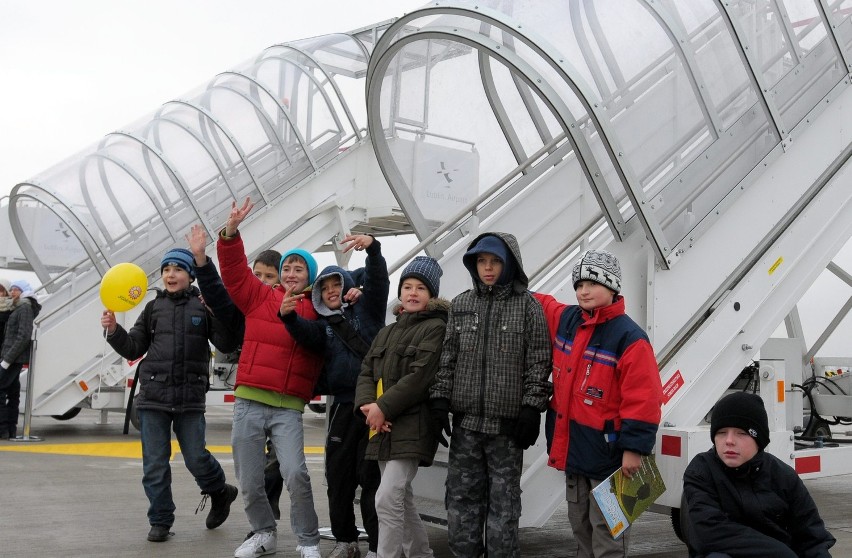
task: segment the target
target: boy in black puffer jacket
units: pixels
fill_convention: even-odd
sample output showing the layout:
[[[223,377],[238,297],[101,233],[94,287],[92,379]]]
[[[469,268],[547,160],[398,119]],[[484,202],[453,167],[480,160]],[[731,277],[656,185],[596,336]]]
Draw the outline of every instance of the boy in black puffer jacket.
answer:
[[[826,529],[813,500],[794,469],[776,457],[764,451],[770,440],[767,415],[761,398],[754,394],[739,392],[723,397],[713,409],[711,419],[711,438],[715,447],[694,457],[684,473],[684,498],[688,521],[683,526],[691,557],[721,558],[772,557],[781,558],[828,558],[835,539]]]
[[[230,352],[236,349],[238,341],[208,310],[199,298],[200,291],[190,283],[195,279],[192,253],[184,249],[172,249],[166,253],[161,263],[161,272],[165,290],[157,292],[156,298],[149,302],[129,332],[117,324],[114,313],[108,310],[102,313],[101,325],[106,331],[108,341],[115,351],[128,360],[146,356],[139,364],[140,391],[136,403],[139,415],[143,456],[143,486],[149,501],[148,517],[151,528],[148,535],[148,541],[159,542],[167,540],[175,517],[170,478],[171,430],[175,432],[186,467],[192,473],[206,501],[208,494],[212,499],[211,509],[206,520],[207,529],[216,528],[228,518],[231,504],[237,496],[237,488],[226,483],[225,473],[217,460],[206,448],[204,412],[209,379],[210,341],[219,351]]]
[[[329,266],[320,272],[311,291],[313,305],[319,317],[313,321],[302,318],[287,308],[288,296],[282,304],[280,316],[291,336],[304,347],[325,354],[325,365],[320,381],[325,387],[322,392],[333,396],[334,400],[328,411],[329,422],[326,443],[326,475],[331,528],[337,544],[327,558],[356,558],[360,556],[353,504],[357,486],[361,485],[360,505],[362,518],[367,532],[370,552],[376,552],[378,525],[375,509],[375,493],[381,479],[376,462],[364,462],[368,430],[362,419],[356,418],[353,403],[362,360],[375,336],[384,325],[389,289],[389,280],[386,262],[381,253],[380,242],[370,235],[354,235],[345,237],[346,249],[367,250],[363,281],[364,291],[357,304],[349,304],[349,293],[355,284],[349,272],[337,266]]]

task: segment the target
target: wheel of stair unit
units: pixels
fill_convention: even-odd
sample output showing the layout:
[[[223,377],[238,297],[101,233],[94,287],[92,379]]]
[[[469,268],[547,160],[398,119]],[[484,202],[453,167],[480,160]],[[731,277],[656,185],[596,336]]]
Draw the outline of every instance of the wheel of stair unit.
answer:
[[[308,407],[312,411],[318,414],[321,414],[326,412],[326,405],[323,403],[309,403]]]
[[[59,421],[66,421],[71,419],[75,417],[80,413],[81,409],[80,407],[73,407],[64,413],[60,415],[51,415],[52,418]]]
[[[681,542],[685,542],[682,529],[681,518],[681,510],[678,508],[671,508],[670,512],[671,522],[672,527],[675,534]]]

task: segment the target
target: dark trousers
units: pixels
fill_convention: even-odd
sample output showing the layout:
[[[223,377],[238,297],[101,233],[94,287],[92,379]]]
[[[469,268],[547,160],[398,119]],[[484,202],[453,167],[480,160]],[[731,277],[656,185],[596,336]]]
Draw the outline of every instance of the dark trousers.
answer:
[[[329,424],[326,442],[326,476],[330,518],[332,533],[337,541],[346,542],[357,542],[360,535],[355,522],[354,501],[357,486],[361,485],[360,508],[364,527],[367,532],[370,551],[375,551],[378,540],[378,521],[375,509],[375,495],[381,480],[381,475],[376,461],[365,461],[364,456],[368,438],[368,429],[363,419],[356,417],[353,413],[354,403],[335,403],[330,407]]]
[[[12,363],[7,370],[0,369],[0,437],[15,437],[17,432],[17,425],[19,410],[21,385],[20,382],[20,374],[22,370],[23,364],[19,363]]]

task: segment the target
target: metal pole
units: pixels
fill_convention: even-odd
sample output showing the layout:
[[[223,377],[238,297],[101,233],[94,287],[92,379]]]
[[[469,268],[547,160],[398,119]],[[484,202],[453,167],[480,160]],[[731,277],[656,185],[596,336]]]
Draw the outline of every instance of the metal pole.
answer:
[[[31,342],[31,347],[28,371],[24,419],[23,430],[23,435],[8,439],[11,442],[42,442],[43,438],[36,436],[30,436],[32,413],[32,402],[34,387],[34,368],[37,340],[37,335],[38,325],[34,324]]]

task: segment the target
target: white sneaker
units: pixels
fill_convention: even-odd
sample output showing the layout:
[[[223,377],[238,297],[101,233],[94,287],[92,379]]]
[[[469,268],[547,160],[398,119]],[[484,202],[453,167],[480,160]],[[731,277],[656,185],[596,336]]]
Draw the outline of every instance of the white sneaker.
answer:
[[[346,543],[347,542],[338,541],[333,549],[325,558],[361,558],[360,548],[357,542]]]
[[[376,552],[371,551],[367,551],[369,552],[363,557],[366,558],[377,558],[377,556]]]
[[[322,558],[318,545],[313,546],[297,546],[297,550],[299,550],[301,558]]]
[[[255,558],[261,556],[275,553],[277,545],[277,533],[273,531],[255,533],[236,549],[234,555],[235,558]]]

